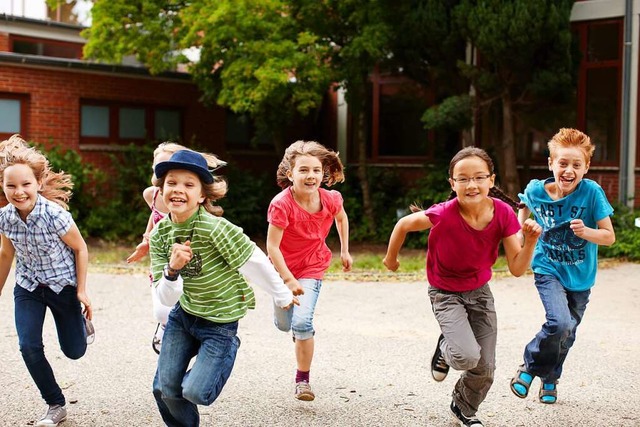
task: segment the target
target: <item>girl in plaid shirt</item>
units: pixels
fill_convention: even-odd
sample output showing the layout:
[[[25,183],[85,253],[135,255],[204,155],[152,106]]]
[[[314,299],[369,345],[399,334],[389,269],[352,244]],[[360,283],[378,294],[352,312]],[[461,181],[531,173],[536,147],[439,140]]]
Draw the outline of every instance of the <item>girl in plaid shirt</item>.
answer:
[[[69,359],[78,359],[85,354],[88,341],[92,339],[93,328],[90,323],[92,316],[91,302],[86,292],[86,282],[88,258],[87,246],[67,209],[67,203],[70,197],[72,185],[69,174],[53,172],[46,158],[38,151],[30,147],[17,135],[0,144],[0,184],[3,190],[0,200],[9,203],[0,210],[0,294],[7,279],[14,257],[16,258],[16,285],[14,289],[15,320],[21,354],[28,370],[48,406],[47,413],[34,425],[39,426],[56,426],[67,417],[65,398],[44,352],[42,333],[46,310],[50,310],[55,321],[61,350]]]

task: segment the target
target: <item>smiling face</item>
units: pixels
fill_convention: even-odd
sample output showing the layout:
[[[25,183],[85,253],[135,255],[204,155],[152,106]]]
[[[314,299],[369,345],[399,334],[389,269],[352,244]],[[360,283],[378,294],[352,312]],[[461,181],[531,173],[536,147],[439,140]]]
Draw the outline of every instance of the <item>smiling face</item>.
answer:
[[[205,199],[202,184],[198,175],[190,171],[184,170],[177,169],[167,171],[162,189],[162,198],[170,213],[172,221],[178,223],[184,222],[192,216],[198,209]]]
[[[38,191],[40,184],[37,180],[32,169],[27,164],[15,164],[5,169],[3,179],[3,190],[7,199],[19,212],[21,217],[25,219],[35,206],[37,199]]]
[[[559,147],[554,150],[549,158],[549,170],[553,172],[555,182],[546,188],[551,194],[560,198],[572,193],[587,172],[589,167],[589,163],[583,150],[578,147]]]
[[[495,175],[491,174],[486,161],[476,156],[469,156],[458,161],[454,166],[452,170],[452,178],[449,179],[453,191],[455,191],[459,202],[465,204],[481,203],[487,199],[490,188],[494,186]]]
[[[300,156],[295,159],[295,164],[291,170],[287,172],[287,176],[292,183],[293,192],[301,196],[310,195],[317,191],[321,184],[324,176],[323,166],[320,160],[316,157],[304,155],[305,156]]]

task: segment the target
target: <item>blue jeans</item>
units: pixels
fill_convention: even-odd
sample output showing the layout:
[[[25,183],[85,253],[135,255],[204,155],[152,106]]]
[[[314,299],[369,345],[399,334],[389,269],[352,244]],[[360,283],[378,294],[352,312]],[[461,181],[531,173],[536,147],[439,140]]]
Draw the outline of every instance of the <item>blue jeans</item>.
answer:
[[[569,351],[576,339],[576,330],[582,319],[589,300],[590,290],[575,292],[565,289],[555,276],[535,274],[535,283],[546,313],[546,322],[530,343],[525,347],[524,356],[525,367],[528,372],[539,377],[546,383],[554,383],[561,376],[564,362]]]
[[[294,305],[289,309],[285,310],[274,305],[274,323],[279,330],[286,332],[292,329],[294,338],[301,341],[311,339],[314,335],[313,320],[315,309],[318,299],[320,290],[322,286],[322,280],[318,279],[307,279],[303,278],[298,280],[304,290],[304,294],[297,297],[299,301],[299,305]]]
[[[178,426],[193,427],[199,425],[200,419],[197,405],[209,405],[216,400],[229,377],[233,368],[240,342],[237,335],[238,321],[225,324],[212,322],[187,313],[177,304],[170,313],[163,337],[162,350],[159,356],[158,365],[153,384],[153,392],[161,415],[166,425],[171,427]],[[192,357],[197,357],[192,367],[188,369]]]
[[[65,286],[59,295],[47,287],[39,287],[30,292],[16,284],[14,291],[15,320],[21,354],[28,370],[47,405],[65,405],[65,398],[56,380],[52,369],[45,356],[42,335],[47,306],[50,310],[55,322],[61,351],[70,359],[78,359],[85,354],[87,346],[85,329],[81,306],[77,296],[77,289],[72,286]]]

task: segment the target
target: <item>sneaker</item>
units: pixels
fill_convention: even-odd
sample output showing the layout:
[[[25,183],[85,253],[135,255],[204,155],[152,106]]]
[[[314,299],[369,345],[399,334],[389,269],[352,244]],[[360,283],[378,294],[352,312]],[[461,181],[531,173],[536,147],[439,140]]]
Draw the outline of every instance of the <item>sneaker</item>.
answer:
[[[452,414],[457,422],[459,422],[461,426],[474,427],[483,427],[484,425],[480,420],[474,417],[469,417],[465,416],[457,405],[452,400],[450,407]]]
[[[160,323],[158,323],[157,327],[152,340],[152,348],[156,354],[160,354],[162,342],[162,338],[164,333],[164,327],[165,326]]]
[[[437,345],[432,358],[431,363],[431,373],[434,380],[440,382],[444,380],[447,376],[450,368],[446,362],[442,354],[441,348],[441,344],[445,337],[441,334],[438,340]]]
[[[95,330],[93,325],[91,321],[86,317],[84,317],[84,320],[86,332],[87,335],[86,340],[87,344],[91,344],[94,342],[95,338]]]
[[[296,383],[295,392],[295,398],[299,400],[306,401],[312,401],[315,399],[315,395],[311,389],[309,383],[305,381],[300,382]]]
[[[58,424],[66,419],[67,415],[67,411],[65,406],[57,405],[50,405],[46,413],[34,426],[46,426],[53,427],[58,426]]]

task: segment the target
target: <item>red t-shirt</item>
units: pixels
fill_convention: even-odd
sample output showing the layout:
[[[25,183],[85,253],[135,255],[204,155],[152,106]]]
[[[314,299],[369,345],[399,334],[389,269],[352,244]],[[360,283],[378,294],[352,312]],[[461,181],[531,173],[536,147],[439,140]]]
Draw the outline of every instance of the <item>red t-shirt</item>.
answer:
[[[446,202],[434,205],[425,211],[433,225],[429,234],[426,266],[428,282],[434,287],[448,291],[457,292],[466,292],[479,288],[488,282],[492,275],[492,267],[498,256],[499,245],[502,239],[517,233],[521,228],[514,210],[506,203],[497,199],[492,199],[494,203],[494,216],[490,223],[482,230],[476,230],[469,226],[460,214],[457,198]]]
[[[343,204],[343,199],[340,193],[334,190],[319,189],[320,198],[322,207],[320,211],[312,214],[303,209],[294,199],[289,186],[275,196],[269,205],[267,222],[284,230],[280,246],[281,251],[287,266],[296,279],[305,278],[322,279],[325,272],[330,265],[332,254],[325,241],[337,214],[341,211]]]

